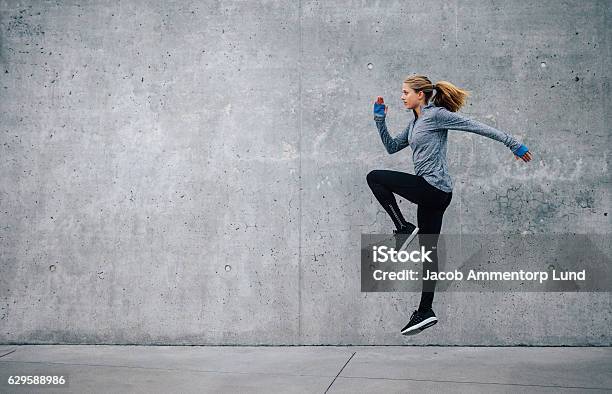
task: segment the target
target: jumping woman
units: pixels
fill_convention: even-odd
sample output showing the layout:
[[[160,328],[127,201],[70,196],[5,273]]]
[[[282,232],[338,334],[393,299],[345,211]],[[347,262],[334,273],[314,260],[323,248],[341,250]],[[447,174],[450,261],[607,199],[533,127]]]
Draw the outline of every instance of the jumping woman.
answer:
[[[469,93],[446,81],[440,81],[434,84],[424,75],[412,75],[403,82],[401,98],[406,109],[412,109],[414,118],[396,138],[390,136],[385,121],[388,108],[380,95],[374,105],[374,119],[383,144],[390,155],[410,146],[412,150],[415,175],[396,171],[384,170],[373,170],[367,174],[367,182],[376,198],[391,218],[396,228],[393,232],[396,239],[396,244],[405,247],[418,233],[421,244],[425,241],[427,250],[432,250],[428,271],[438,271],[437,243],[442,225],[443,216],[452,199],[452,181],[448,172],[447,157],[447,135],[449,129],[468,131],[499,141],[511,150],[517,160],[528,162],[533,158],[527,148],[511,135],[455,113],[464,105]],[[414,335],[437,323],[437,318],[432,309],[436,280],[423,281],[422,295],[418,309],[414,311],[409,322],[400,332],[405,335]],[[417,205],[417,226],[405,220],[398,206],[394,193]]]

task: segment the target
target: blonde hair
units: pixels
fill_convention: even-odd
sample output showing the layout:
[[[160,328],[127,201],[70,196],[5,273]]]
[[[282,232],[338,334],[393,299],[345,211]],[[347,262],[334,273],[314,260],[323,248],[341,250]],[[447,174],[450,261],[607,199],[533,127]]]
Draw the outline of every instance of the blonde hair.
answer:
[[[413,75],[406,78],[403,82],[416,92],[423,91],[425,95],[425,100],[427,104],[432,97],[434,89],[437,91],[433,99],[434,106],[444,107],[450,111],[455,112],[459,110],[466,102],[467,97],[470,95],[469,91],[464,90],[447,81],[439,81],[435,84],[432,83],[430,79],[422,75]]]

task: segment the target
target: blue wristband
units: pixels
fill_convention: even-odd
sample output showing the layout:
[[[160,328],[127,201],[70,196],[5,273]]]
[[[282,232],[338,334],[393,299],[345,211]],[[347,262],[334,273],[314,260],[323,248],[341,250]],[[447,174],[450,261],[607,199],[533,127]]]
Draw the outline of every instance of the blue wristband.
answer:
[[[521,145],[515,153],[518,157],[522,157],[528,150],[527,146],[526,146],[522,144]]]
[[[384,112],[385,106],[384,104],[379,104],[375,102],[374,105],[374,115],[379,116],[385,116],[385,110]]]

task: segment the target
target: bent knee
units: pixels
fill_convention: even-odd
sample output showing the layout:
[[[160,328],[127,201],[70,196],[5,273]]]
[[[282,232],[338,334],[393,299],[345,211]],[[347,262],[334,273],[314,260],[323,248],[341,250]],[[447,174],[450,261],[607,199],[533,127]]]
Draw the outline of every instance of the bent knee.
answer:
[[[372,170],[367,174],[366,179],[369,185],[370,184],[376,182],[377,177],[379,172],[379,170]]]

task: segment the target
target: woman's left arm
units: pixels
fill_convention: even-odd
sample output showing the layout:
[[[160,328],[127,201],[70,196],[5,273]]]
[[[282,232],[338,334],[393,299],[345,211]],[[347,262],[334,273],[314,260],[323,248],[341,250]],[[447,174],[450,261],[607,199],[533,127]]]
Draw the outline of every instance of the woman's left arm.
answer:
[[[481,135],[493,139],[502,143],[506,146],[517,156],[521,158],[525,161],[529,161],[531,158],[528,148],[511,135],[480,122],[468,118],[454,112],[450,111],[441,106],[435,113],[434,118],[437,126],[442,129],[452,129],[466,131]]]

